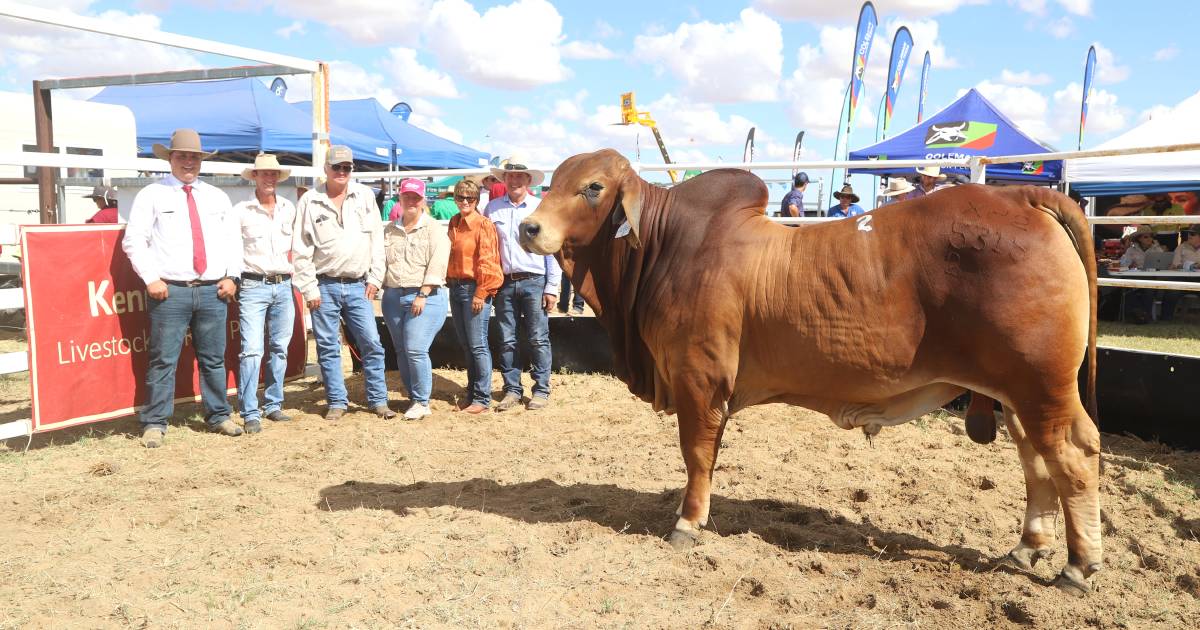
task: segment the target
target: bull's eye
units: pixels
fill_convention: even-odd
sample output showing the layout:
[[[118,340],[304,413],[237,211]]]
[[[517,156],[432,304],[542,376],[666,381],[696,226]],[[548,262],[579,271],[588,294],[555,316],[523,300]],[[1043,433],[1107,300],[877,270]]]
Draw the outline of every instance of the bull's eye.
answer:
[[[604,186],[598,182],[593,182],[588,186],[588,190],[594,193],[598,193],[603,190]]]

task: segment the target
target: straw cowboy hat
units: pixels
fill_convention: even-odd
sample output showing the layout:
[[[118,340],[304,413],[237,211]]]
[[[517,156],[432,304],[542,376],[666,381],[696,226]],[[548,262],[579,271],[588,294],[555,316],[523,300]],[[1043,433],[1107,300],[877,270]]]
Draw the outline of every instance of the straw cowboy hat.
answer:
[[[526,161],[520,156],[512,156],[506,160],[502,161],[498,167],[491,167],[491,174],[503,182],[505,173],[526,173],[530,175],[531,179],[530,186],[536,186],[541,185],[545,178],[544,172],[536,169],[529,168]]]
[[[916,173],[920,175],[941,179],[945,177],[941,172],[940,167],[927,166],[925,167],[919,167],[915,169]]]
[[[206,151],[202,149],[199,133],[192,129],[181,128],[176,130],[172,133],[170,147],[157,143],[153,144],[152,151],[156,158],[169,161],[171,152],[180,151],[197,153],[201,155],[201,159],[205,159],[217,153],[216,151]]]
[[[111,202],[116,200],[117,196],[115,188],[102,184],[97,184],[89,194],[83,196],[84,198],[95,199],[100,199],[106,202]]]
[[[850,184],[847,182],[839,192],[832,193],[834,198],[841,199],[845,197],[849,198],[851,203],[858,203],[860,200],[859,196],[855,194]]]
[[[914,186],[905,178],[894,177],[889,179],[888,185],[883,194],[884,197],[892,197],[908,193],[915,190]]]
[[[279,174],[277,182],[282,182],[290,176],[290,169],[282,168],[278,161],[277,156],[271,154],[259,153],[256,157],[253,167],[244,169],[241,174],[244,179],[255,182],[254,171],[277,171]]]
[[[1129,226],[1125,228],[1123,236],[1128,236],[1135,239],[1143,235],[1148,235],[1153,237],[1155,233],[1154,232],[1149,225],[1140,225],[1135,228]]]

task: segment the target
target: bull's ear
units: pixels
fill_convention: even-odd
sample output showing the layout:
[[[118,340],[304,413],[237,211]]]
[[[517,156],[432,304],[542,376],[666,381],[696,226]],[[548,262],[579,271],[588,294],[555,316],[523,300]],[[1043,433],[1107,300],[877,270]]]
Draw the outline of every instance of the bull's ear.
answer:
[[[619,186],[619,205],[613,211],[612,220],[613,224],[618,226],[616,238],[625,238],[631,247],[636,249],[641,247],[640,230],[640,220],[642,204],[642,180],[631,169],[623,177]]]

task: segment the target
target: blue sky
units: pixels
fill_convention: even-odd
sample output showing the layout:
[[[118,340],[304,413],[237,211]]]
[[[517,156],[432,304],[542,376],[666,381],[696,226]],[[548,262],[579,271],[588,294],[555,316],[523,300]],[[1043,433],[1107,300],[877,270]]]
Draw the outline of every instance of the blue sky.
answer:
[[[332,98],[378,97],[386,108],[401,99],[415,106],[414,124],[496,155],[523,154],[529,162],[549,166],[572,154],[609,145],[648,162],[660,160],[649,131],[617,126],[619,93],[636,90],[639,105],[658,120],[674,160],[740,160],[746,131],[757,126],[759,160],[789,160],[794,136],[806,129],[806,157],[830,158],[859,4],[808,0],[763,0],[677,3],[612,0],[602,2],[527,0],[488,2],[460,0],[137,0],[64,0],[36,4],[169,31],[333,63]],[[914,51],[892,124],[893,136],[915,122],[921,56],[929,49],[934,57],[926,112],[937,111],[967,88],[977,87],[1030,134],[1058,148],[1073,148],[1077,131],[1080,87],[1086,50],[1095,43],[1101,55],[1085,148],[1125,131],[1158,109],[1176,104],[1200,88],[1192,78],[1200,56],[1188,29],[1171,28],[1188,13],[1185,2],[1126,2],[1076,0],[879,0],[880,34],[869,58],[865,98],[850,145],[855,148],[871,143],[893,32],[902,24],[914,33]],[[0,89],[28,91],[30,79],[234,65],[240,61],[0,19]],[[308,99],[306,80],[292,77],[289,100]]]

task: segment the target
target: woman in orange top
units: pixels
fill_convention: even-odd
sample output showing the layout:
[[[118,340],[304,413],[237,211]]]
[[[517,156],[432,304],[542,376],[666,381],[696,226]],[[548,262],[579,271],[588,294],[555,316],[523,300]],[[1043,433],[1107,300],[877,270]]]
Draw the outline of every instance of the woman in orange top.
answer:
[[[449,290],[450,305],[455,331],[464,348],[468,367],[468,392],[471,403],[461,410],[471,414],[483,413],[489,409],[491,401],[491,378],[492,364],[488,341],[488,325],[493,297],[503,282],[498,240],[494,224],[478,212],[480,189],[475,182],[464,179],[454,186],[454,199],[460,213],[450,219],[448,231],[451,243],[446,282]]]

